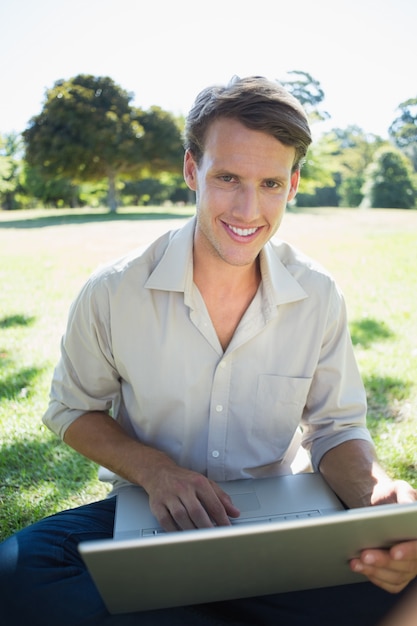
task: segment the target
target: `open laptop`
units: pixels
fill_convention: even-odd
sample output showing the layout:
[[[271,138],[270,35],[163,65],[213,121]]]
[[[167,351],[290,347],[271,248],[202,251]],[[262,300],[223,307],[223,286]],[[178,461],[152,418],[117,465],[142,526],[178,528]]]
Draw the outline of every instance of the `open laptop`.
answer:
[[[170,607],[358,582],[366,579],[351,572],[347,561],[366,547],[388,547],[399,541],[417,538],[417,504],[378,506],[346,511],[319,474],[300,474],[265,479],[232,481],[220,484],[241,511],[239,520],[232,521],[232,526],[170,533],[164,533],[150,512],[146,493],[138,487],[124,488],[117,497],[114,539],[81,542],[79,549],[110,613],[121,613]]]
[[[234,504],[241,512],[240,518],[231,518],[232,525],[302,519],[326,514],[343,509],[341,502],[319,474],[310,473],[252,480],[238,480],[218,483],[223,490],[230,495]],[[147,493],[140,488],[132,486],[122,490],[117,500],[114,530],[114,539],[136,538],[140,536],[157,535],[163,531],[150,511]]]

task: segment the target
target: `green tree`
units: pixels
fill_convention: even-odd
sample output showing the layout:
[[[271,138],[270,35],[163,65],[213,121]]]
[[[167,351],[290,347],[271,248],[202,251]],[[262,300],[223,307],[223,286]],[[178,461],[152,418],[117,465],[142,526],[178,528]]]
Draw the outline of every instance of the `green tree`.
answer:
[[[21,137],[15,133],[11,133],[0,137],[0,202],[3,209],[9,210],[18,208],[18,204],[16,195],[19,190],[19,179],[21,167],[21,156],[22,146]]]
[[[43,206],[51,206],[60,208],[66,206],[74,208],[80,204],[79,193],[79,187],[73,183],[70,179],[63,177],[49,177],[45,178],[37,167],[30,166],[26,163],[23,168],[21,179],[23,188],[27,196],[33,200],[35,199],[40,202]]]
[[[344,129],[336,128],[323,136],[322,141],[332,146],[331,155],[333,170],[338,176],[338,193],[341,206],[358,207],[364,198],[362,189],[365,182],[365,170],[372,162],[375,154],[386,142],[378,136],[366,133],[359,126],[351,125]]]
[[[45,179],[69,179],[74,183],[108,180],[108,200],[110,211],[117,210],[116,192],[118,180],[122,177],[140,177],[144,170],[156,166],[169,169],[173,167],[173,155],[181,147],[180,132],[174,119],[157,108],[146,113],[130,105],[133,95],[125,91],[108,77],[96,77],[89,75],[79,75],[68,80],[59,80],[47,91],[42,111],[30,121],[30,125],[23,134],[26,146],[26,158],[29,165],[35,167]],[[162,148],[163,152],[157,163],[153,154]],[[146,136],[145,125],[152,129],[152,139]],[[169,135],[171,143],[169,151],[164,138]]]
[[[303,167],[299,190],[296,201],[298,205],[303,205],[304,201],[310,202],[317,189],[334,186],[331,167],[329,169],[329,162],[327,158],[327,148],[316,141],[309,149],[306,161]],[[292,95],[298,99],[303,106],[309,119],[310,124],[326,120],[330,115],[319,108],[325,96],[324,92],[319,82],[308,73],[303,71],[294,70],[287,73],[287,79],[280,79],[279,81]]]
[[[374,162],[368,168],[366,174],[366,182],[364,187],[365,197],[364,204],[372,208],[402,208],[409,209],[415,207],[416,192],[416,188],[413,182],[413,175],[409,160],[399,151],[392,148],[386,147],[377,152]]]
[[[329,113],[320,109],[319,105],[323,102],[325,95],[319,81],[315,79],[307,72],[296,70],[288,72],[289,79],[279,81],[289,92],[301,102],[309,118],[310,123],[327,120],[330,116]]]
[[[321,136],[309,150],[306,161],[303,167],[299,190],[298,199],[302,202],[301,194],[306,194],[310,197],[314,195],[318,189],[335,187],[335,182],[334,177],[335,171],[333,159],[333,146]]]
[[[173,118],[172,114],[163,110],[157,106],[153,106],[147,111],[138,111],[138,118],[144,131],[141,141],[143,153],[146,157],[141,170],[147,175],[150,174],[156,175],[162,172],[169,172],[175,174],[182,174],[183,164],[183,153],[182,132],[184,125],[184,119],[176,120]]]
[[[389,134],[395,145],[409,157],[413,164],[414,169],[417,173],[417,98],[411,98],[399,105],[398,109],[399,113],[389,128]]]
[[[144,178],[140,180],[126,182],[121,192],[121,197],[125,204],[130,205],[160,205],[169,202],[175,203],[178,202],[186,204],[188,197],[188,188],[185,183],[182,175],[165,172],[156,177]]]
[[[365,181],[364,173],[353,173],[353,174],[345,177],[340,184],[340,206],[355,207],[360,206],[364,198],[363,190]]]

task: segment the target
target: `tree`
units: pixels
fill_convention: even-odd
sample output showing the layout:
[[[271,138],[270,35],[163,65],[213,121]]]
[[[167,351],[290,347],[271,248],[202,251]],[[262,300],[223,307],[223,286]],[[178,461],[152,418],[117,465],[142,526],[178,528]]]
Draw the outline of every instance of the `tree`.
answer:
[[[334,177],[335,170],[332,156],[333,150],[333,146],[328,142],[321,138],[308,150],[307,158],[302,170],[298,198],[301,204],[302,199],[300,195],[305,194],[309,196],[314,195],[318,189],[326,188],[335,186]]]
[[[19,189],[19,178],[21,166],[21,139],[19,135],[15,133],[11,133],[0,137],[0,200],[2,208],[8,210],[17,208],[18,204],[16,198],[16,194]]]
[[[417,191],[413,183],[413,177],[409,160],[402,153],[395,149],[389,148],[382,148],[375,156],[375,160],[369,167],[366,173],[366,181],[364,189],[365,193],[365,205],[374,208],[402,208],[409,209],[415,207],[415,200]]]
[[[362,189],[365,181],[365,170],[372,162],[376,151],[384,145],[385,141],[376,135],[365,133],[359,126],[351,125],[344,129],[336,128],[325,134],[320,140],[333,147],[330,151],[334,174],[337,172],[339,182],[337,191],[342,206],[356,207],[361,204],[363,197]]]
[[[111,212],[117,209],[116,191],[117,181],[121,176],[128,177],[140,176],[144,169],[156,167],[173,168],[173,154],[177,149],[181,156],[180,132],[173,118],[158,109],[146,113],[130,105],[133,96],[114,83],[110,77],[96,77],[89,75],[79,75],[69,80],[59,80],[47,93],[41,113],[32,119],[29,126],[23,134],[26,146],[26,160],[45,178],[71,179],[73,183],[90,182],[108,180],[108,201]],[[163,145],[168,157],[161,156],[156,164],[154,153],[158,149],[146,134],[145,125],[152,129],[155,140],[161,141],[161,135],[158,131],[162,126],[164,135],[169,137],[172,144],[169,150]]]
[[[80,205],[79,196],[79,187],[72,183],[70,179],[56,176],[56,177],[45,178],[40,172],[38,168],[25,164],[22,173],[22,184],[25,192],[29,198],[34,199],[41,202],[43,206],[47,206],[60,207],[69,206],[73,208]]]
[[[132,205],[160,205],[166,203],[187,203],[189,190],[185,183],[182,175],[165,172],[158,176],[134,181],[126,182],[121,192],[121,197],[125,204]]]
[[[395,145],[407,155],[413,163],[414,171],[417,171],[417,98],[412,98],[400,104],[398,108],[399,113],[389,128],[389,134]]]
[[[175,121],[171,114],[163,110],[157,106],[153,106],[147,111],[138,111],[139,120],[144,131],[141,141],[143,153],[146,157],[143,167],[143,171],[146,175],[151,174],[159,174],[162,172],[168,172],[182,175],[183,163],[183,146],[181,132],[184,125],[184,120]]]
[[[327,120],[331,116],[325,111],[320,110],[319,106],[324,99],[325,95],[319,81],[315,79],[307,72],[296,70],[288,72],[288,76],[292,76],[293,78],[279,81],[289,92],[301,102],[309,118],[310,123]]]
[[[319,81],[313,78],[309,73],[297,70],[288,72],[288,79],[278,80],[292,95],[298,99],[303,106],[309,119],[310,123],[322,121],[329,117],[328,113],[320,110],[319,106],[322,102],[324,98],[324,92],[321,87]],[[309,150],[306,161],[303,167],[299,190],[296,201],[299,205],[303,204],[303,194],[307,197],[304,199],[308,201],[317,189],[327,187],[334,187],[334,182],[332,176],[332,170],[328,167],[329,163],[326,157],[326,150],[316,142]]]
[[[363,191],[365,180],[364,173],[356,173],[346,177],[341,181],[340,188],[340,205],[350,207],[359,207],[363,201],[364,195]]]

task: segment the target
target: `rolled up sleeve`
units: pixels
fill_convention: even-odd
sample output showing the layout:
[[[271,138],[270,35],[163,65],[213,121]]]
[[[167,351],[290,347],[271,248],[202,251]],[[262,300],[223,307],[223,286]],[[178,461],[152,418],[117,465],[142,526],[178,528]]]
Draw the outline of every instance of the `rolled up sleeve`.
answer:
[[[70,309],[66,333],[61,342],[61,355],[52,379],[49,405],[43,417],[43,423],[62,439],[69,425],[84,413],[91,411],[102,411],[109,412],[118,403],[120,395],[120,383],[111,352],[111,343],[109,318],[110,314],[107,293],[104,284],[96,283],[93,276],[84,287]]]
[[[329,302],[328,318],[319,358],[307,399],[302,422],[303,428],[303,446],[310,452],[314,469],[318,469],[321,459],[328,450],[348,440],[361,439],[372,441],[366,426],[366,415],[367,409],[366,394],[356,361],[348,328],[345,301],[335,286]]]

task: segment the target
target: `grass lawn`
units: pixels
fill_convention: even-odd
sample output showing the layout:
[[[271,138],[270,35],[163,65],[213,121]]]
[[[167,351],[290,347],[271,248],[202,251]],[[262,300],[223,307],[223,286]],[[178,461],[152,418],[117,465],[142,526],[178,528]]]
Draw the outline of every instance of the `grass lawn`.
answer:
[[[53,368],[58,358],[60,338],[64,330],[69,306],[82,284],[96,266],[148,242],[164,231],[179,225],[194,212],[190,209],[175,212],[149,209],[122,210],[115,216],[102,211],[26,211],[0,212],[0,539],[33,521],[55,511],[99,498],[106,493],[106,487],[96,480],[96,467],[63,444],[42,425],[41,417],[46,407]],[[333,273],[346,295],[353,342],[368,394],[369,408],[368,420],[382,461],[390,474],[410,480],[417,487],[417,448],[415,435],[417,414],[417,212],[396,210],[338,210],[319,209],[289,212],[284,219],[280,235],[321,262]]]

